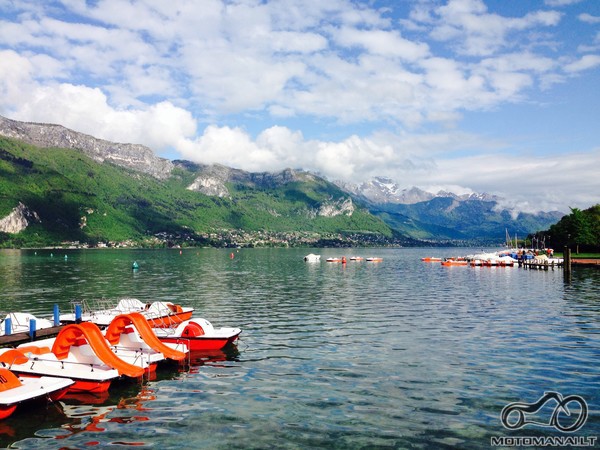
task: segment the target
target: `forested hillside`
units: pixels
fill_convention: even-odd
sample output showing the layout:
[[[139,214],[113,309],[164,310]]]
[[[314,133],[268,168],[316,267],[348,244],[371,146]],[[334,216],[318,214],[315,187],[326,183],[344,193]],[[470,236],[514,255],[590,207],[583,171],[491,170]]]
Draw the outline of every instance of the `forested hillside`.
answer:
[[[93,245],[102,244],[118,245],[127,242],[137,245],[336,245],[398,243],[398,239],[388,225],[351,200],[347,194],[332,184],[313,175],[304,178],[301,171],[291,180],[267,187],[248,182],[226,182],[227,196],[210,196],[189,188],[198,175],[191,164],[177,163],[166,180],[105,162],[99,163],[72,149],[41,148],[8,138],[0,138],[0,219],[11,214],[20,203],[29,213],[28,227],[18,232],[0,232],[0,246],[11,247],[54,245],[61,242],[76,242]]]

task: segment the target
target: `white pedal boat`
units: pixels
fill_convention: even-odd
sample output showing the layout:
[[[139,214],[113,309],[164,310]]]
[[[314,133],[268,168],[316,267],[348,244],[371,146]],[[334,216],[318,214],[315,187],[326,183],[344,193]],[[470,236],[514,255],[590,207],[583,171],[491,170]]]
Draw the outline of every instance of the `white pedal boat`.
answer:
[[[62,397],[70,386],[74,384],[73,380],[66,378],[45,377],[37,378],[20,378],[8,369],[0,366],[0,420],[10,416],[20,404],[37,400],[52,401],[56,401]]]
[[[154,328],[154,333],[162,342],[169,343],[181,346],[183,344],[191,352],[219,350],[232,343],[237,339],[242,331],[240,328],[223,327],[216,329],[208,320],[201,318],[194,318],[183,322],[176,327],[168,328]]]

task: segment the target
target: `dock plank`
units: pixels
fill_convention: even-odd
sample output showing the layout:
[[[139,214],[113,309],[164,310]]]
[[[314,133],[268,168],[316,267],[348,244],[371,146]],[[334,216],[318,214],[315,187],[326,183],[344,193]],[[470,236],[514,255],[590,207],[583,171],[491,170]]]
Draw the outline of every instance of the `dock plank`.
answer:
[[[56,336],[64,326],[64,325],[57,326],[48,328],[44,328],[36,331],[35,335],[35,339],[32,339],[29,334],[29,332],[19,333],[15,333],[10,335],[6,335],[0,336],[0,347],[6,347],[15,346],[24,343],[30,342],[37,339],[43,339]]]

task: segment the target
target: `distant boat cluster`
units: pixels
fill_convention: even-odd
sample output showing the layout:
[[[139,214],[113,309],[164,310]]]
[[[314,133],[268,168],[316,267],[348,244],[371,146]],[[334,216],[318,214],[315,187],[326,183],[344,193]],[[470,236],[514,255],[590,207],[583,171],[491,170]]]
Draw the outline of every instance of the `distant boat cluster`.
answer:
[[[474,254],[447,258],[435,257],[434,256],[421,258],[422,262],[440,263],[444,266],[469,266],[473,267],[480,266],[496,267],[529,266],[562,266],[563,262],[563,258],[553,258],[553,249],[545,249],[543,250],[508,250],[496,252]]]
[[[349,261],[359,261],[376,262],[380,262],[384,259],[380,257],[370,257],[352,256],[348,258],[343,256],[341,257],[330,257],[326,259],[326,262],[331,263],[340,263],[345,264]],[[309,262],[321,262],[321,255],[314,254],[310,253],[304,257],[304,261]]]

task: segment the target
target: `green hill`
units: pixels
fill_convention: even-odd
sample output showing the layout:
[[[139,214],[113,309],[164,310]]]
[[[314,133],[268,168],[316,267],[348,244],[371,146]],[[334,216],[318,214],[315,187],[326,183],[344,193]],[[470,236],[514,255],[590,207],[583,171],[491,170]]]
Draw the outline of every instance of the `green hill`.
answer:
[[[227,195],[209,195],[190,189],[190,185],[201,176],[214,176],[214,167],[175,162],[170,177],[163,179],[106,162],[100,163],[74,149],[42,148],[26,144],[18,140],[0,137],[0,219],[7,217],[21,202],[34,217],[26,228],[18,232],[0,232],[0,247],[44,246],[76,241],[92,245],[132,241],[137,245],[301,245],[390,243],[395,240],[394,231],[380,219],[369,213],[367,209],[353,202],[347,194],[332,184],[314,175],[299,171],[287,171],[281,174],[254,174],[238,171],[221,180]]]

